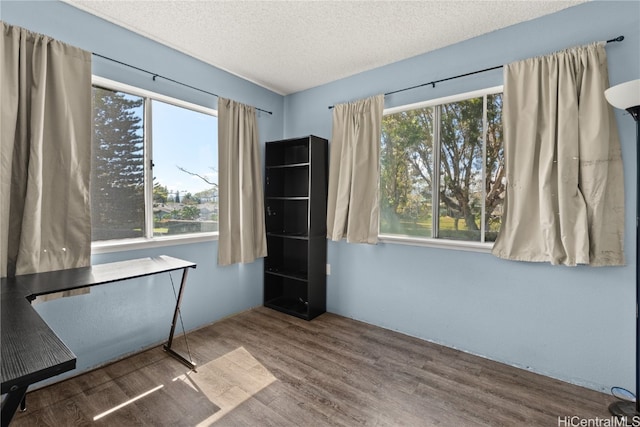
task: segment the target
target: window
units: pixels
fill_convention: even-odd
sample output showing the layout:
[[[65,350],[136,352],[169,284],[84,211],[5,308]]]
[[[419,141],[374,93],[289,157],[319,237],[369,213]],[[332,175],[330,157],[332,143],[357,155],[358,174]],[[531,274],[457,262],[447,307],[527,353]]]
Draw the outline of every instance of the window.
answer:
[[[381,209],[380,233],[415,238],[433,238],[478,242],[494,242],[500,227],[504,194],[504,157],[502,141],[502,87],[460,96],[386,110],[382,125],[380,196]]]
[[[146,239],[189,234],[215,233],[218,229],[217,150],[217,118],[212,110],[109,81],[94,78],[93,99],[94,112],[91,195],[92,223],[92,241],[140,238]]]

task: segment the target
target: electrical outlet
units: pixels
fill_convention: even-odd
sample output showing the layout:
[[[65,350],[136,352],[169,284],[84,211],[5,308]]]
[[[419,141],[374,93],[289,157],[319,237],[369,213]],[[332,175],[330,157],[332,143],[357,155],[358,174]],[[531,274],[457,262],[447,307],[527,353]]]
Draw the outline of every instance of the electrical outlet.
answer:
[[[329,275],[331,274],[331,266],[328,262],[326,265],[326,274]]]

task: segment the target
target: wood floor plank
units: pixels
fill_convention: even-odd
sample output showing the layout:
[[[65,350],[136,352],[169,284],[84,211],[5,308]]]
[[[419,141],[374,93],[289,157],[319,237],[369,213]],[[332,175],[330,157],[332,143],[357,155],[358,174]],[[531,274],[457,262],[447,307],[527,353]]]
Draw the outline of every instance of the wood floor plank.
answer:
[[[326,313],[309,322],[260,306],[189,333],[187,346],[182,337],[175,337],[174,348],[182,354],[190,353],[197,365],[196,371],[190,371],[158,347],[98,369],[28,394],[28,410],[15,416],[12,426],[74,426],[79,425],[130,426],[331,426],[347,427],[356,426],[557,426],[559,417],[576,416],[586,419],[609,418],[607,406],[613,400],[610,396],[452,349],[333,314]],[[124,406],[97,420],[93,417],[120,405]]]

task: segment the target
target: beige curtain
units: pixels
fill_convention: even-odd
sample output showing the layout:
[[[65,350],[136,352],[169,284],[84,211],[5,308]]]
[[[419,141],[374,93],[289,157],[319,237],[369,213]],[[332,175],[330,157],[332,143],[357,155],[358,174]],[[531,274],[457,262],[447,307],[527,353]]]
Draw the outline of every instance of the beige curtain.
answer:
[[[258,142],[258,132],[255,108],[219,97],[218,108],[219,186],[219,239],[218,264],[222,266],[238,263],[247,263],[267,255],[263,197],[260,156]]]
[[[377,243],[379,220],[378,188],[381,128],[382,115],[384,107],[384,95],[379,95],[356,102],[336,105],[333,110],[333,123],[331,145],[327,215],[327,237],[335,241],[346,237],[348,243]]]
[[[1,193],[0,199],[1,253],[1,276],[31,273],[90,265],[91,237],[89,187],[91,143],[91,57],[90,53],[49,38],[2,22],[0,79]]]
[[[493,249],[493,254],[507,259],[569,265],[586,264],[597,266],[624,264],[623,248],[624,212],[623,174],[619,139],[612,110],[602,94],[608,86],[607,60],[603,42],[587,46],[574,48],[543,57],[528,59],[505,66],[503,111],[507,189],[501,230]]]

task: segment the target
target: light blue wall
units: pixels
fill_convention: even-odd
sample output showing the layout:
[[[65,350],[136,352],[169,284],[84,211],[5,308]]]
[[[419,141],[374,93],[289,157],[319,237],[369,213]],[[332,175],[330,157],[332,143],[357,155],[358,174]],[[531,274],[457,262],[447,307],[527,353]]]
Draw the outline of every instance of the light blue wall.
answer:
[[[92,52],[98,53],[223,96],[273,112],[273,115],[258,113],[260,142],[279,139],[283,133],[284,97],[270,91],[88,14],[59,1],[2,1],[0,5],[0,20],[42,33]],[[174,303],[173,292],[168,274],[156,277],[118,283],[92,288],[89,294],[39,304],[35,307],[77,356],[77,368],[72,375],[166,340],[170,329]],[[243,310],[262,304],[262,262],[217,268],[217,241],[197,244],[179,245],[149,250],[130,251],[92,256],[93,264],[165,254],[195,262],[199,266],[190,272],[182,306],[184,327],[190,330]],[[217,98],[159,79],[155,81],[149,75],[94,56],[93,67],[94,74],[163,94],[217,109]],[[174,283],[179,286],[180,274],[173,274]]]
[[[626,195],[626,254],[629,265],[621,268],[572,268],[505,261],[486,254],[392,244],[372,246],[330,242],[327,256],[333,269],[328,279],[328,307],[329,311],[444,344],[493,359],[603,391],[616,384],[634,390],[634,339],[635,175],[635,125],[632,119],[617,111],[624,159]],[[331,137],[331,112],[327,106],[548,53],[574,46],[625,35],[624,42],[607,45],[611,85],[640,77],[640,2],[589,2],[549,16],[501,30],[423,55],[289,96],[285,98],[285,137],[312,133],[327,138]],[[389,96],[385,100],[386,108],[502,84],[502,71],[498,70]]]

